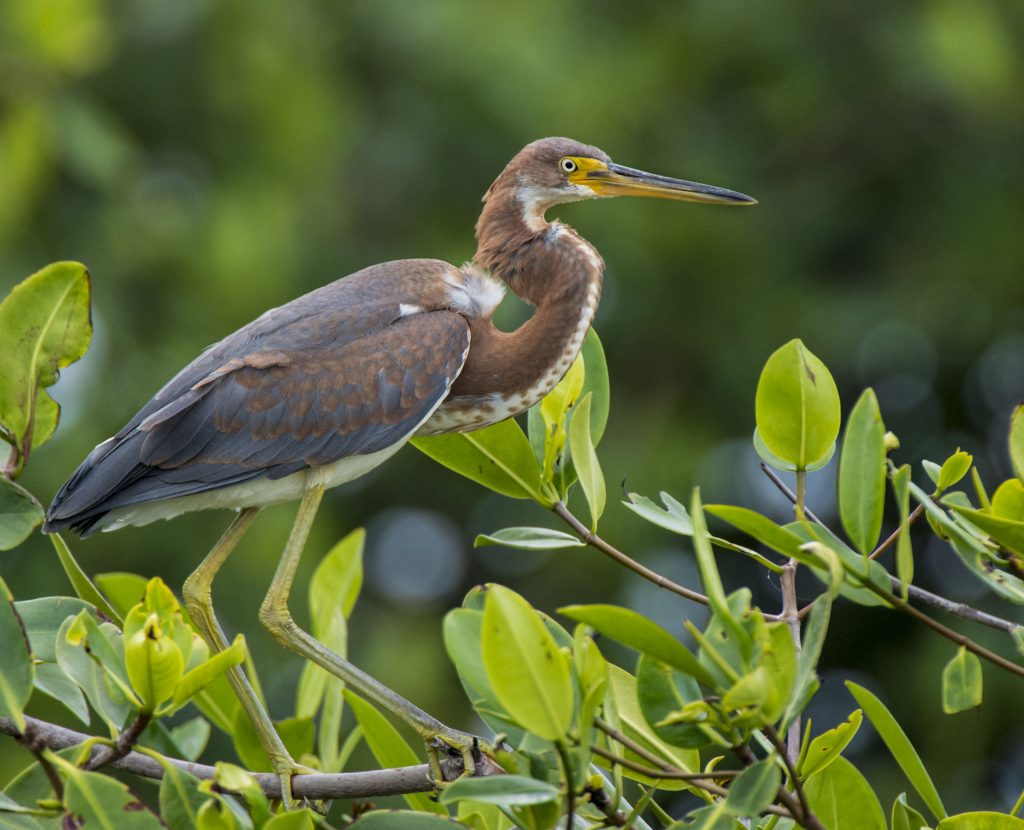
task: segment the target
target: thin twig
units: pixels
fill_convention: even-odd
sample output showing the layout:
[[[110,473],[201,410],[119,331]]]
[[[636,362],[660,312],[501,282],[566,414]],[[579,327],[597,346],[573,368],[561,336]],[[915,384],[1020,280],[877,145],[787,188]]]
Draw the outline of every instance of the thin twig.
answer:
[[[327,774],[303,774],[292,777],[292,789],[295,797],[313,800],[348,799],[362,799],[434,791],[427,764],[371,771]],[[26,716],[25,720],[36,738],[46,747],[55,750],[76,746],[88,740],[95,740],[92,736]],[[162,765],[150,756],[133,751],[109,765],[114,768],[147,778],[160,779],[164,773]],[[273,773],[252,772],[251,774],[268,798],[281,798],[280,778]],[[177,759],[167,759],[172,765],[201,779],[212,779],[216,772],[214,767]],[[0,717],[0,732],[17,738],[21,734],[11,718]],[[103,747],[93,747],[94,754],[102,751]],[[447,759],[441,762],[443,769],[450,763]],[[458,773],[452,768],[453,776]]]
[[[662,588],[673,592],[680,596],[703,605],[709,605],[709,600],[705,595],[674,582],[641,564],[613,546],[596,534],[590,531],[567,507],[563,502],[559,501],[552,506],[553,512],[569,525],[582,541]]]
[[[955,602],[910,584],[907,589],[909,597],[923,604],[937,608],[949,614],[987,626],[1010,634],[1021,626],[1019,624],[1000,618],[963,603]],[[796,503],[796,496],[792,491],[772,469],[762,462],[761,469],[790,502]],[[894,576],[887,573],[895,591],[902,591],[902,583]],[[810,509],[805,509],[806,516],[819,525],[826,526]],[[810,610],[814,603],[810,603],[800,609],[799,615],[802,619]],[[891,544],[888,539],[883,544]]]
[[[783,601],[781,619],[788,624],[790,634],[797,657],[802,649],[801,634],[801,624],[796,593],[796,571],[798,562],[794,559],[790,559],[783,571],[780,581]],[[800,717],[798,713],[790,725],[787,737],[787,745],[784,751],[788,763],[794,763],[799,754],[802,734]]]
[[[128,727],[128,728],[119,733],[112,746],[105,746],[101,750],[91,757],[85,768],[91,771],[95,771],[124,757],[131,751],[151,719],[151,715],[141,711]]]
[[[902,523],[881,543],[876,548],[868,557],[872,559],[876,559],[897,540],[900,534],[905,527],[909,529],[920,517],[923,513],[926,506],[922,503],[917,506],[910,514],[907,519],[905,525]]]
[[[53,765],[43,753],[43,749],[47,748],[47,744],[40,735],[35,723],[30,718],[26,718],[26,724],[24,732],[19,734],[15,731],[13,737],[33,755],[39,763],[53,789],[56,799],[63,800],[63,782]]]
[[[799,801],[803,813],[805,817],[813,815],[794,761],[786,750],[789,748],[782,740],[779,733],[769,724],[763,731],[783,759],[792,782],[794,791]]]

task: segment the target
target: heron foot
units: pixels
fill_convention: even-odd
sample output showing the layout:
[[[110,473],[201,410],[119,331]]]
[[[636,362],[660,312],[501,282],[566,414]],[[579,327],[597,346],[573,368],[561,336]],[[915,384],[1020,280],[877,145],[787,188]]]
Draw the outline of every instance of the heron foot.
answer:
[[[432,779],[437,789],[441,789],[447,784],[466,776],[504,775],[505,771],[496,760],[499,751],[508,751],[508,747],[491,743],[475,735],[447,728],[425,737],[426,750]]]
[[[277,776],[280,782],[281,792],[281,800],[286,812],[306,806],[310,807],[316,811],[321,812],[318,802],[313,802],[303,798],[295,799],[292,780],[295,775],[310,774],[320,772],[315,769],[298,763],[288,755],[275,755],[270,758],[271,769]]]

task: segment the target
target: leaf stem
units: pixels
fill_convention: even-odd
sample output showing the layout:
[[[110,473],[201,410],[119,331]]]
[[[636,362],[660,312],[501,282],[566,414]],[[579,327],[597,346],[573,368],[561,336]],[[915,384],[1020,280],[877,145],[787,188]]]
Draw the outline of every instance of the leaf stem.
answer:
[[[588,545],[603,553],[658,586],[694,602],[707,606],[710,602],[706,596],[676,583],[641,564],[607,542],[595,533],[589,530],[568,508],[562,501],[557,501],[552,507],[553,512],[557,515]]]

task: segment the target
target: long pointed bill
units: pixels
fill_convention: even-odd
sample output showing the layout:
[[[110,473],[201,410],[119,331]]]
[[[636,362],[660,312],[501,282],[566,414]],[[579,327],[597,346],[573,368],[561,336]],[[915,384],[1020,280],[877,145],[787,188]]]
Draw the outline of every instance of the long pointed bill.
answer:
[[[598,161],[570,175],[570,181],[590,188],[599,196],[611,197],[618,196],[632,196],[669,199],[713,204],[750,205],[758,203],[755,199],[739,192],[704,184],[657,175],[612,163],[605,165]]]

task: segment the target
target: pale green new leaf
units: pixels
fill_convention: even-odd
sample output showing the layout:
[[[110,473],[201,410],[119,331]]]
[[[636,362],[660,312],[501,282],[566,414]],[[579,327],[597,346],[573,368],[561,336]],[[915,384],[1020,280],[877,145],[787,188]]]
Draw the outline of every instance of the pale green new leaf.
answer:
[[[840,755],[827,767],[804,784],[805,794],[812,810],[828,830],[887,830],[887,824],[880,802],[868,782],[852,763]]]
[[[488,589],[485,601],[482,640],[483,661],[489,681],[503,708],[523,727],[545,739],[555,741],[564,739],[572,719],[574,703],[568,657],[558,646],[539,614],[518,594],[502,586],[492,585]]]
[[[183,675],[174,691],[172,708],[177,709],[189,701],[232,667],[244,663],[246,656],[246,647],[244,635],[238,633],[230,647],[214,655]]]
[[[894,801],[891,816],[891,830],[921,830],[928,827],[928,823],[921,814],[907,803],[906,794],[902,792]]]
[[[940,469],[937,482],[937,489],[943,491],[957,483],[968,473],[973,463],[973,457],[969,453],[959,450],[944,461]]]
[[[869,553],[878,541],[882,524],[885,490],[885,465],[886,453],[884,443],[885,429],[874,392],[870,388],[865,390],[851,412],[846,428],[839,465],[838,488],[840,516],[844,529],[856,548],[863,554]]]
[[[807,469],[831,453],[840,428],[840,402],[837,388],[827,367],[796,338],[781,347],[769,357],[759,379],[755,401],[757,432],[768,449],[781,459],[800,469]]]
[[[630,609],[614,605],[594,604],[568,606],[558,609],[560,613],[578,622],[584,623],[607,637],[653,657],[670,666],[707,684],[713,684],[713,678],[687,647],[668,631],[648,618]]]
[[[1012,464],[1018,478],[1024,481],[1024,402],[1016,407],[1012,415],[1009,434],[1009,452]]]
[[[803,633],[803,644],[797,660],[796,674],[791,695],[782,719],[782,729],[786,729],[801,712],[819,686],[816,669],[829,624],[832,601],[832,596],[828,593],[823,593],[815,600],[810,612]]]
[[[945,819],[939,822],[936,830],[1024,830],[1024,819],[1014,817],[1006,814],[986,811],[963,813]]]
[[[983,689],[982,670],[979,658],[961,646],[955,655],[944,668],[942,675],[942,696],[944,713],[951,714],[959,712],[981,705]]]
[[[901,584],[900,588],[902,601],[907,601],[914,574],[914,563],[909,522],[909,485],[911,478],[911,469],[908,464],[904,464],[894,473],[892,481],[894,494],[897,502],[900,526],[896,546],[896,561],[897,575]]]
[[[592,395],[588,393],[578,404],[572,418],[570,429],[570,447],[579,482],[586,498],[591,517],[591,529],[595,531],[605,507],[606,499],[605,481],[592,439],[590,425],[591,417]]]
[[[938,819],[945,818],[947,814],[940,797],[918,754],[910,742],[905,732],[878,697],[865,688],[847,680],[846,685],[873,725],[908,779],[934,816]]]
[[[801,777],[806,779],[823,770],[837,758],[857,733],[861,725],[863,718],[862,711],[858,709],[851,713],[847,720],[813,739],[801,757],[798,771]]]
[[[89,304],[89,276],[84,266],[74,262],[58,262],[45,267],[16,286],[0,305],[0,435],[18,448],[22,456],[19,467],[30,450],[43,444],[55,431],[59,417],[59,407],[45,390],[57,381],[60,369],[79,359],[87,350],[92,334]]]
[[[480,430],[436,436],[412,438],[411,444],[425,454],[452,470],[497,492],[514,498],[531,499],[547,507],[553,506],[554,500],[542,492],[540,470],[528,439],[519,426],[512,418]]]

